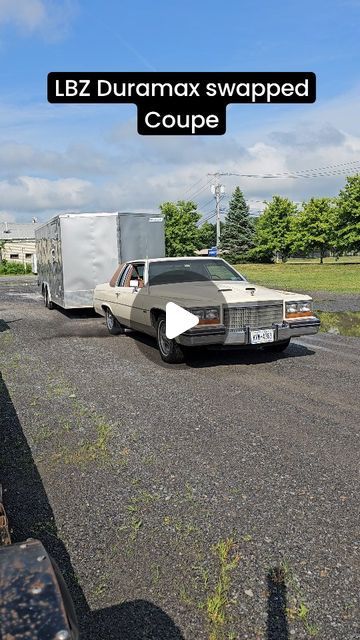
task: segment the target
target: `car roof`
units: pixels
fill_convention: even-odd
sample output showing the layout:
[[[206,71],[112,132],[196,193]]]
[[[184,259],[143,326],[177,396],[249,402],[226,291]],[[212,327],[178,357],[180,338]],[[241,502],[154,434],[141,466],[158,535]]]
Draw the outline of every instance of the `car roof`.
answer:
[[[171,261],[192,260],[204,261],[204,259],[208,259],[213,260],[223,259],[222,257],[202,256],[185,256],[183,257],[172,257],[150,258],[140,258],[129,260],[128,259],[127,263],[140,262],[154,262]]]

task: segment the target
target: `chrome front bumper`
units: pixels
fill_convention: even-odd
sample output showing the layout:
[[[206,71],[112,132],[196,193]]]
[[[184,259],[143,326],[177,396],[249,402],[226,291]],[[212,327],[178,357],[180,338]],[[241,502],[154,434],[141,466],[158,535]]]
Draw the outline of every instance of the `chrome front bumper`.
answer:
[[[226,329],[222,324],[215,327],[201,327],[192,329],[180,335],[175,339],[178,343],[184,346],[191,346],[214,345],[221,345],[225,343],[226,333]]]
[[[239,346],[252,346],[250,340],[250,327],[246,327],[244,330],[229,332],[223,324],[216,327],[196,327],[182,334],[176,339],[178,343],[184,346],[202,346],[213,345],[226,346],[230,345]],[[320,320],[314,317],[307,319],[302,318],[298,320],[285,321],[280,324],[274,324],[270,327],[263,327],[274,329],[274,342],[269,344],[285,341],[293,337],[316,334],[320,326]]]

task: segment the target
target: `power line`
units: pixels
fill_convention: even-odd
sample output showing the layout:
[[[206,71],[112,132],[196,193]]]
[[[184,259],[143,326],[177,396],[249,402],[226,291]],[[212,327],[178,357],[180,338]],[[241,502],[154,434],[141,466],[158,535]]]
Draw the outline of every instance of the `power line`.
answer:
[[[213,203],[213,196],[209,201],[202,205],[201,204],[200,202],[199,205],[199,209],[201,206],[201,209],[203,209],[211,203]]]
[[[212,182],[212,178],[215,178],[216,184],[212,185],[212,189],[215,199],[215,212],[211,212],[197,224],[200,225],[216,216],[217,244],[219,243],[220,235],[220,216],[222,212],[220,206],[220,202],[224,195],[224,186],[220,185],[219,178],[223,176],[234,176],[246,178],[269,179],[284,179],[289,178],[294,179],[311,178],[340,175],[352,171],[360,171],[360,160],[356,160],[326,166],[318,168],[306,169],[292,172],[257,174],[249,174],[234,172],[216,172],[207,174],[210,179],[188,197],[192,199],[204,190]],[[246,200],[247,204],[254,203],[266,204],[266,200],[252,199]],[[203,177],[187,189],[186,193],[202,182]],[[204,209],[211,204],[212,199],[200,206],[204,214]],[[296,201],[295,204],[303,204]],[[258,209],[257,213],[263,212]]]
[[[189,191],[190,191],[201,182],[204,178],[203,176],[192,185],[185,190],[184,194],[185,194]]]
[[[198,222],[198,226],[202,226],[205,222],[216,216],[216,212],[213,212],[209,214],[209,215],[202,219]]]
[[[221,176],[235,176],[247,178],[266,179],[284,179],[289,178],[294,179],[323,177],[328,176],[341,175],[350,171],[360,171],[360,160],[355,161],[350,161],[313,169],[306,169],[297,171],[278,173],[256,174],[232,172],[215,172],[209,175],[217,178]]]
[[[201,192],[209,186],[212,181],[211,177],[205,184],[193,193],[188,196],[187,199],[190,200],[191,200]]]
[[[192,200],[205,190],[211,183],[214,177],[218,183],[220,176],[233,176],[245,178],[266,179],[288,179],[315,178],[342,175],[350,171],[355,172],[360,172],[360,160],[354,160],[325,166],[317,168],[306,169],[290,172],[258,174],[231,172],[216,172],[207,174],[210,179],[193,192],[188,195],[187,199]],[[185,190],[185,195],[202,182],[204,177],[198,180]],[[255,202],[264,203],[264,200],[249,200],[246,202]],[[212,200],[202,205],[204,209]],[[215,196],[216,199],[216,191]]]

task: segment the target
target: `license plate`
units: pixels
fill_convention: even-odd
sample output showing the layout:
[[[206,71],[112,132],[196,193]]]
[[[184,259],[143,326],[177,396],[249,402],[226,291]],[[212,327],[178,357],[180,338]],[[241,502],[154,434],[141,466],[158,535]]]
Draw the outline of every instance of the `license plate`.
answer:
[[[261,344],[271,342],[275,341],[274,340],[274,330],[272,329],[262,329],[260,330],[250,331],[250,340],[251,344]]]

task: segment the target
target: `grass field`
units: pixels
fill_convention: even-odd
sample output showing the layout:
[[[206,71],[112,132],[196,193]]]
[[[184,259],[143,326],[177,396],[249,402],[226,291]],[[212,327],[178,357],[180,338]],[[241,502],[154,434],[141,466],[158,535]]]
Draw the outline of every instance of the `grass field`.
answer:
[[[321,327],[320,331],[325,332],[335,332],[341,335],[356,337],[360,337],[360,312],[342,312],[338,313],[334,312],[328,312],[316,311],[321,321]]]
[[[355,256],[342,256],[337,259],[334,257],[328,257],[324,258],[324,264],[343,264],[360,263],[360,255]],[[302,263],[309,264],[319,264],[319,258],[291,258],[288,260],[288,264],[298,264]]]
[[[245,276],[250,282],[261,285],[298,292],[317,291],[325,291],[341,293],[360,293],[360,263],[356,264],[336,263],[325,263],[321,265],[315,262],[307,263],[288,262],[284,264],[239,264],[235,266],[237,270]]]

